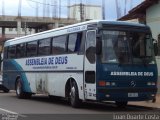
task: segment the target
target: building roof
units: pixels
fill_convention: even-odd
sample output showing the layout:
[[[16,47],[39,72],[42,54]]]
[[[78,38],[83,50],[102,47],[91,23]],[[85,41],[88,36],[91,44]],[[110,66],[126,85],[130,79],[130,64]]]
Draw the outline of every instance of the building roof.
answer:
[[[144,1],[140,4],[131,10],[130,10],[128,14],[118,19],[119,20],[127,20],[140,18],[144,18],[146,15],[146,10],[151,6],[158,3],[160,1],[158,0],[146,0]]]

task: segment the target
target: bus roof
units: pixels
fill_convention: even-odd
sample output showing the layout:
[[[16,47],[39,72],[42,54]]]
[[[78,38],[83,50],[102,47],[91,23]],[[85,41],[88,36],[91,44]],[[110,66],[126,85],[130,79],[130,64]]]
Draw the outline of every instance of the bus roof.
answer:
[[[37,33],[30,35],[25,36],[12,39],[6,41],[4,45],[4,46],[8,46],[16,44],[21,43],[32,41],[36,39],[36,40],[43,39],[49,37],[53,37],[59,34],[60,35],[67,34],[68,31],[67,30],[67,29],[71,29],[80,26],[78,27],[83,26],[83,29],[87,29],[86,25],[87,27],[87,25],[96,24],[104,24],[119,25],[126,25],[131,26],[142,27],[146,27],[146,25],[137,23],[122,21],[115,21],[99,20],[91,20],[89,21],[84,22],[71,25],[70,25],[63,27],[57,28],[50,30],[42,32]],[[70,32],[71,33],[74,31],[71,31]],[[55,33],[56,31],[56,35]],[[54,32],[54,36],[53,34]]]

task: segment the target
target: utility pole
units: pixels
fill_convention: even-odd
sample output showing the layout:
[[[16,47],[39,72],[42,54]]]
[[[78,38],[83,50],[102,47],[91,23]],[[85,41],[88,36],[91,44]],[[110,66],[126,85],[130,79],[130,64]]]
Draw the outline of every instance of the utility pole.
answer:
[[[17,26],[17,36],[20,37],[21,33],[21,10],[22,0],[19,0],[18,13]]]
[[[80,2],[80,19],[82,23],[84,20],[84,3],[83,5],[82,0]]]
[[[54,5],[52,13],[53,12],[52,14],[52,18],[56,18],[57,16],[57,1],[56,0],[52,1],[55,3],[53,3]]]
[[[5,4],[4,0],[2,0],[2,14],[3,18],[5,14]]]
[[[46,0],[43,0],[43,18],[47,17],[46,16],[46,13],[45,15],[46,11]]]
[[[18,17],[21,17],[21,10],[22,0],[19,0],[18,13]]]
[[[102,17],[104,21],[105,19],[105,0],[102,0]]]
[[[61,0],[59,0],[59,20],[61,17]]]
[[[68,20],[70,17],[70,6],[71,8],[70,4],[70,0],[68,0]]]

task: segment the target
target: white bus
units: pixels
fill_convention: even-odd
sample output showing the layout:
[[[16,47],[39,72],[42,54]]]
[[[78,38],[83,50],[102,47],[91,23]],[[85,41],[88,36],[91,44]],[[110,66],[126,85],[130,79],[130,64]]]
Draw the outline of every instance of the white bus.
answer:
[[[109,101],[115,101],[116,105],[120,107],[126,106],[128,101],[141,101],[154,99],[157,91],[157,65],[155,59],[154,46],[151,34],[150,28],[144,25],[125,22],[109,21],[100,21],[90,21],[55,29],[35,34],[6,41],[4,47],[3,74],[3,85],[9,89],[15,89],[18,98],[29,98],[33,94],[46,94],[50,96],[55,96],[64,97],[68,99],[73,107],[78,107],[82,101],[96,101],[100,102]]]

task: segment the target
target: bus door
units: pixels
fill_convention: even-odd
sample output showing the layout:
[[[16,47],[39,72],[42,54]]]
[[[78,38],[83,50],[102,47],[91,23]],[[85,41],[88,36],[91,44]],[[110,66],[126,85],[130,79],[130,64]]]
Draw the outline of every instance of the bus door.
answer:
[[[94,30],[89,30],[91,31],[87,31],[86,37],[85,50],[84,67],[84,87],[85,99],[92,100],[96,100],[96,54],[95,56],[96,50],[96,31]]]

